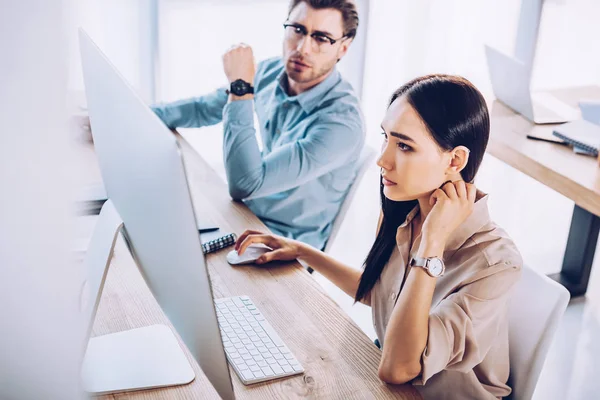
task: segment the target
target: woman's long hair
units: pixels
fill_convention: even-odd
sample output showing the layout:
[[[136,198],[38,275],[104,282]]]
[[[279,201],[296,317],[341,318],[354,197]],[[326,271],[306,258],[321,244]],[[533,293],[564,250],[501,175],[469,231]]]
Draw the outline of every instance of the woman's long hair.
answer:
[[[467,147],[470,151],[468,163],[460,173],[465,182],[472,182],[482,161],[488,141],[490,126],[488,108],[482,95],[469,81],[461,77],[437,74],[416,78],[395,91],[390,100],[388,108],[399,97],[404,96],[407,101],[419,115],[432,137],[443,151],[449,151],[460,145]],[[417,204],[417,200],[407,201],[393,201],[386,198],[383,191],[384,187],[380,176],[380,194],[383,217],[381,225],[373,245],[364,262],[364,269],[356,295],[355,300],[360,301],[369,293],[379,279],[396,245],[396,230],[405,221],[408,214]]]

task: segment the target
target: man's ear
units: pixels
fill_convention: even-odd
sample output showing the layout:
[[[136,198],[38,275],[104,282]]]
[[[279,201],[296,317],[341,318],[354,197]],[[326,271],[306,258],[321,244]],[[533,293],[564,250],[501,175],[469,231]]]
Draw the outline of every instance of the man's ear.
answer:
[[[353,40],[352,38],[348,38],[346,39],[342,39],[343,41],[338,51],[338,57],[337,61],[339,62],[346,54],[349,48],[349,47]]]

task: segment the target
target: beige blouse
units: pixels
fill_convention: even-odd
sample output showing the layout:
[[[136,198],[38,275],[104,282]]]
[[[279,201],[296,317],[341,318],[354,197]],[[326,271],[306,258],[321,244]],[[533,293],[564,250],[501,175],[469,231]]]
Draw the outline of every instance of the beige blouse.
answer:
[[[483,197],[476,201],[473,212],[453,234],[443,254],[446,270],[444,275],[437,279],[429,319],[429,331],[427,343],[421,359],[422,368],[421,375],[412,382],[425,399],[493,399],[508,396],[512,391],[506,383],[509,375],[508,325],[507,315],[510,290],[521,276],[522,259],[515,245],[506,232],[490,220],[487,205],[487,195],[481,194]],[[409,213],[405,222],[397,230],[397,245],[379,280],[371,291],[371,301],[373,321],[380,342],[383,347],[387,325],[403,283],[410,254],[414,254],[418,248],[420,237],[409,250],[412,234],[412,221],[419,211],[418,206]]]

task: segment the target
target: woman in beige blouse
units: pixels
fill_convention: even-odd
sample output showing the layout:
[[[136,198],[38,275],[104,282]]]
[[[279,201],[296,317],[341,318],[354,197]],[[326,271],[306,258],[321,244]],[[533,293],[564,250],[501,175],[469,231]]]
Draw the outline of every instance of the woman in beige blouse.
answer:
[[[374,324],[382,351],[378,374],[383,381],[394,384],[410,382],[428,399],[493,399],[508,396],[512,390],[507,384],[509,369],[507,302],[512,287],[520,277],[521,257],[513,242],[503,230],[489,219],[486,195],[478,191],[472,183],[484,155],[488,140],[490,124],[487,106],[480,92],[465,78],[443,75],[432,75],[415,79],[394,92],[382,125],[384,140],[377,164],[381,169],[381,199],[382,207],[377,236],[361,271],[341,263],[324,253],[297,241],[253,231],[244,232],[235,245],[240,254],[252,243],[264,243],[273,249],[256,261],[260,264],[276,260],[300,259],[322,274],[355,299],[371,306]]]

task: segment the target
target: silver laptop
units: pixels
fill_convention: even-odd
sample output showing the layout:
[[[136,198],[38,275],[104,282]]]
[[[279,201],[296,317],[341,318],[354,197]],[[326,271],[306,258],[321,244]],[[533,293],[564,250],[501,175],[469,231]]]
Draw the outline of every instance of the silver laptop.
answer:
[[[579,115],[578,110],[561,101],[549,92],[531,92],[530,88],[542,10],[543,0],[525,0],[521,2],[521,6],[515,50],[515,56],[509,56],[489,46],[485,46],[486,56],[491,82],[496,98],[518,113],[537,124],[547,124],[567,122],[577,119]]]
[[[95,148],[108,198],[100,216],[107,226],[119,226],[118,220],[122,220],[122,231],[140,271],[152,293],[191,353],[221,397],[227,399],[234,399],[233,387],[227,364],[227,359],[242,382],[247,384],[304,373],[303,368],[247,295],[214,300],[198,232],[184,165],[176,138],[144,102],[136,94],[85,32],[79,30],[80,45],[85,86]],[[105,275],[101,263],[96,263],[91,297],[96,296],[88,320],[93,320]],[[99,363],[90,363],[94,367],[84,368],[86,376],[109,374],[110,370]],[[152,381],[164,381],[161,376],[144,377],[138,388],[158,387]],[[110,250],[115,240],[108,235],[104,247]],[[115,375],[117,379],[130,372],[123,368]],[[122,388],[113,391],[135,390],[135,387]],[[97,344],[102,338],[94,338]],[[97,390],[105,393],[112,390]]]

